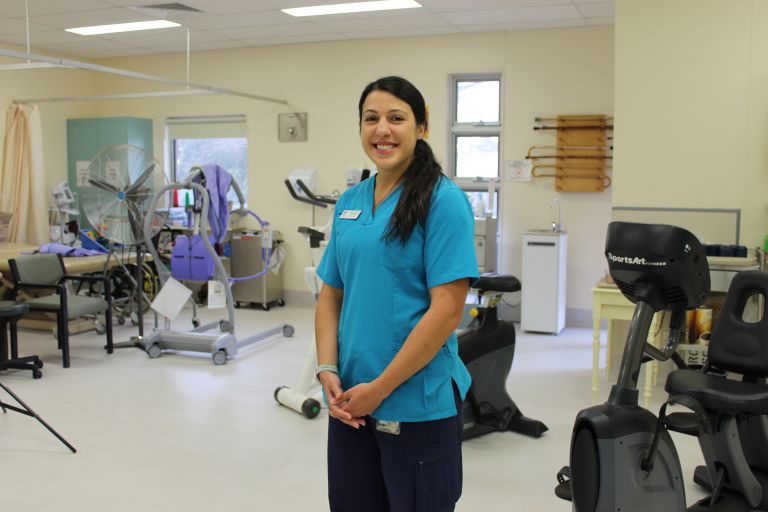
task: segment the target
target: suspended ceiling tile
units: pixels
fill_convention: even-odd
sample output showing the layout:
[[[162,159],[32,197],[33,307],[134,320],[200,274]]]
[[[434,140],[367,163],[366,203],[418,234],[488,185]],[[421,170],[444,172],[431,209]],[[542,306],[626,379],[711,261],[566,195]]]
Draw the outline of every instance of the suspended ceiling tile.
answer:
[[[183,27],[174,27],[170,28],[157,29],[141,31],[125,32],[106,34],[99,36],[112,40],[129,42],[146,38],[163,38],[171,40],[179,39],[178,40],[186,39],[186,29]]]
[[[293,36],[273,37],[260,39],[255,39],[244,41],[249,46],[264,46],[290,44],[331,41],[348,39],[343,35],[337,34],[324,34],[326,35],[303,36]]]
[[[586,18],[612,18],[614,15],[614,4],[610,2],[603,2],[599,3],[587,3],[579,4],[577,7],[580,13]]]
[[[497,10],[520,7],[538,7],[552,5],[567,5],[572,2],[569,0],[475,0],[471,1],[465,0],[417,0],[424,8],[437,13],[464,11],[471,9],[475,11],[486,10]]]
[[[144,21],[151,19],[150,17],[127,9],[117,8],[109,8],[90,11],[72,12],[61,14],[29,17],[33,22],[62,29],[77,27]]]
[[[151,48],[133,48],[101,50],[97,48],[90,48],[86,57],[94,59],[103,59],[117,57],[127,57],[156,54],[161,53]]]
[[[22,34],[26,34],[27,28],[25,21],[12,18],[0,19],[0,39],[3,39],[5,35]],[[31,33],[39,31],[49,31],[53,28],[39,23],[30,23],[29,29]]]
[[[206,42],[223,41],[229,40],[233,39],[225,34],[216,33],[215,31],[191,30],[190,33],[190,41],[193,48],[198,44]],[[186,42],[186,31],[183,31],[183,41]],[[153,40],[149,35],[146,40],[153,41]],[[178,39],[172,39],[172,41],[176,41]]]
[[[335,31],[353,31],[357,32],[367,30],[384,30],[389,29],[396,31],[402,28],[425,27],[451,27],[452,25],[441,16],[433,14],[407,15],[402,14],[400,15],[394,15],[378,17],[369,17],[353,19],[341,20],[330,19],[326,20],[318,20],[314,23]]]
[[[89,58],[99,56],[107,56],[115,54],[128,54],[130,55],[140,53],[135,46],[130,45],[107,40],[100,39],[94,45],[94,41],[76,43],[63,43],[43,45],[36,46],[36,50],[43,50]]]
[[[28,3],[30,17],[34,16],[54,14],[76,11],[83,11],[101,9],[112,7],[107,2],[98,0],[30,0]],[[0,16],[17,17],[23,19],[26,15],[25,4],[25,0],[2,0],[0,3]]]
[[[367,30],[359,32],[351,31],[344,32],[345,35],[352,39],[382,38],[399,37],[413,37],[434,35],[453,34],[463,32],[458,27],[419,27],[417,28],[403,28],[395,30]]]
[[[329,5],[341,3],[346,3],[347,0],[259,0],[261,4],[267,5],[275,9],[280,9],[319,5]]]
[[[268,10],[275,8],[262,1],[244,0],[228,0],[224,1],[218,0],[179,0],[179,3],[198,9],[210,15],[251,12],[255,11]]]
[[[185,20],[185,24],[193,28],[210,29],[221,29],[243,27],[262,25],[283,24],[303,22],[299,19],[277,11],[259,11],[249,13],[220,15],[208,16],[200,18],[194,17]]]
[[[586,22],[580,18],[578,19],[526,21],[479,25],[468,25],[461,28],[465,32],[480,32],[503,31],[512,31],[557,28],[562,28],[586,26]]]
[[[142,46],[141,52],[157,52],[151,46],[186,49],[186,28],[191,28],[191,46],[194,51],[207,42],[209,47],[233,48],[250,44],[237,39],[246,39],[260,46],[290,42],[327,41],[329,31],[347,34],[354,38],[442,34],[460,31],[472,32],[612,24],[614,0],[420,0],[424,8],[303,18],[293,17],[280,12],[279,8],[338,3],[344,0],[179,0],[184,4],[205,12],[168,11],[167,18],[181,23],[183,28],[109,35],[111,41],[125,42],[127,48]],[[72,56],[89,56],[89,45],[97,48],[90,53],[103,55],[112,50],[104,45],[102,39],[69,34],[60,29],[72,27],[151,19],[152,15],[132,9],[137,5],[154,3],[150,0],[30,0],[31,24],[31,42],[33,46],[78,42],[84,43],[67,50]],[[0,43],[26,44],[26,28],[23,18],[10,18],[8,14],[23,14],[23,0],[0,0]]]
[[[192,59],[200,52],[206,51],[243,48],[248,45],[242,41],[236,40],[231,40],[227,41],[207,41],[192,45]],[[135,49],[134,55],[169,53],[177,54],[186,52],[186,48],[181,49],[174,45],[156,45],[149,47],[140,47]],[[205,81],[202,77],[194,78],[194,61],[193,59],[192,71],[193,73],[192,80]]]
[[[468,11],[442,14],[442,16],[453,23],[459,26],[482,24],[486,24],[548,20],[579,19],[582,17],[574,5],[560,6],[529,7],[481,11]]]
[[[244,40],[261,39],[276,36],[308,36],[326,34],[332,33],[328,29],[311,23],[295,23],[297,24],[275,25],[267,25],[250,27],[246,27],[219,31],[218,33],[222,34],[226,33],[228,37],[235,39]]]
[[[186,37],[186,32],[181,32],[171,38],[169,34],[163,35],[159,35],[147,34],[131,40],[122,40],[134,46],[150,48],[154,46],[161,47],[168,47],[173,46],[179,48],[179,51],[186,51],[187,40]],[[190,47],[192,51],[199,47],[204,43],[232,40],[234,38],[226,38],[218,34],[211,32],[199,31],[190,34]]]
[[[73,42],[82,42],[82,36],[61,30],[34,31],[30,35],[30,45],[33,47],[40,45]],[[17,34],[0,36],[1,40],[9,43],[21,45],[26,45],[26,33],[21,33]]]
[[[243,41],[239,40],[223,40],[221,41],[205,41],[198,44],[193,43],[193,51],[199,51],[241,48],[248,46]]]

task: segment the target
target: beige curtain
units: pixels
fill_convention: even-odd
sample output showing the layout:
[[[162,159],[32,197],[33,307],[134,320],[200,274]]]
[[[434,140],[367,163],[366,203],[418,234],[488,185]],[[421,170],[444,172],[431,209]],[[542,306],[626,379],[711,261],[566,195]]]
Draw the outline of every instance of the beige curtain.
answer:
[[[44,172],[41,120],[38,105],[13,105],[7,110],[2,167],[0,174],[0,211],[13,214],[10,227],[10,241],[22,244],[38,245],[47,242],[49,238],[48,217],[48,201],[47,184]]]

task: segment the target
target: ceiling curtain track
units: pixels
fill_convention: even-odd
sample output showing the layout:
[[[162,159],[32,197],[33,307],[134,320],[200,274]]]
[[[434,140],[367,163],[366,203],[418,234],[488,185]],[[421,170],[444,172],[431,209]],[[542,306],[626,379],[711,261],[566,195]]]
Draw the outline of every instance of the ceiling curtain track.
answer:
[[[194,94],[222,94],[275,103],[285,105],[289,105],[287,100],[249,93],[213,86],[175,79],[80,61],[34,54],[4,49],[0,49],[0,56],[27,60],[27,64],[17,66],[17,69],[31,68],[33,63],[43,63],[53,67],[81,69],[170,85],[184,87],[185,89],[178,91],[162,91],[158,93],[139,93],[118,95],[82,97],[76,96],[53,98],[23,99],[13,100],[13,103],[37,103],[102,99],[119,99],[141,97],[185,95]]]

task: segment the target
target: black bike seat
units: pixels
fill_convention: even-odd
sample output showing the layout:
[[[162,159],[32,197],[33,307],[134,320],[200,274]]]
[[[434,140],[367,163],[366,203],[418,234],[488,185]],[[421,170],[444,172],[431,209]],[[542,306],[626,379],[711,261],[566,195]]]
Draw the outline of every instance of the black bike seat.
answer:
[[[521,283],[515,276],[495,273],[483,273],[478,280],[473,283],[470,288],[484,292],[515,292],[521,290]]]

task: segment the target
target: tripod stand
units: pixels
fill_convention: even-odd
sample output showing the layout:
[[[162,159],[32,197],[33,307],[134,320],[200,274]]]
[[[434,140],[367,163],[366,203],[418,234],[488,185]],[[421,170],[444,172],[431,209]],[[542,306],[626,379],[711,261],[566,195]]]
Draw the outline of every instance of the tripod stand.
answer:
[[[57,432],[34,411],[6,386],[0,383],[0,387],[10,395],[21,407],[18,407],[4,402],[0,398],[0,409],[5,413],[9,410],[28,416],[35,418],[49,431],[69,449],[74,453],[76,453],[76,449]]]

